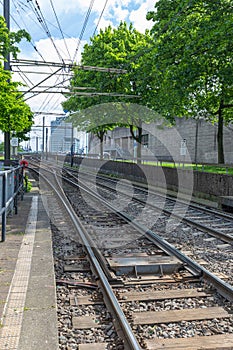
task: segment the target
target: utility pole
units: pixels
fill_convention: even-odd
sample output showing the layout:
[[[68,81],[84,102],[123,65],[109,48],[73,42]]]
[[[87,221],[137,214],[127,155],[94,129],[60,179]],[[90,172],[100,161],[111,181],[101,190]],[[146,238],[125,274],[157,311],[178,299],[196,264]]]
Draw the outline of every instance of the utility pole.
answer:
[[[10,161],[10,156],[11,158],[10,151],[10,131],[8,131],[4,133],[4,159],[6,166]],[[7,27],[10,31],[10,0],[4,0],[3,3],[3,12]],[[6,61],[4,61],[4,69],[6,70],[10,70],[10,54],[8,54],[6,58]]]
[[[39,139],[37,135],[36,137],[36,151],[38,154],[38,143]]]
[[[44,150],[45,146],[44,148],[45,144],[45,117],[43,117],[43,121],[42,132],[42,158],[44,155]]]
[[[48,157],[48,129],[46,126],[45,132],[46,130],[45,144],[46,159],[47,161]]]

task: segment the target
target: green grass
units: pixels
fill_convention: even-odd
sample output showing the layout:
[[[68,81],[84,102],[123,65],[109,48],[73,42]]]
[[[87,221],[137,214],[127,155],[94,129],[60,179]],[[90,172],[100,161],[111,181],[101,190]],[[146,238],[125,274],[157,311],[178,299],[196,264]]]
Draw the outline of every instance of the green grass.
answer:
[[[221,167],[221,166],[208,165],[196,164],[191,164],[179,162],[178,163],[168,162],[145,162],[144,164],[148,165],[159,166],[174,168],[182,168],[186,170],[195,170],[203,172],[207,172],[219,174],[226,174],[233,175],[233,165],[232,167],[226,166]]]

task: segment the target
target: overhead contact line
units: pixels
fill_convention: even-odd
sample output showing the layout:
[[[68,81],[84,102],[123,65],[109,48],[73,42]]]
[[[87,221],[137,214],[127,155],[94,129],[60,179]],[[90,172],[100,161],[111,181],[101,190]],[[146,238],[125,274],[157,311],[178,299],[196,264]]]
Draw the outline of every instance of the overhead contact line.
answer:
[[[71,59],[71,56],[66,42],[63,31],[62,30],[60,23],[55,10],[54,5],[52,0],[50,0],[50,3],[54,13],[54,15],[56,19],[60,32],[64,41],[64,44],[65,46],[70,59]]]
[[[49,67],[49,66],[53,67],[57,67],[67,69],[78,68],[76,69],[95,71],[103,72],[107,72],[121,74],[126,74],[127,70],[115,68],[99,67],[94,66],[78,65],[71,63],[48,62],[46,62],[40,61],[21,59],[15,59],[10,62],[14,66],[45,66]]]
[[[54,41],[50,32],[47,24],[40,7],[37,1],[38,0],[35,0],[36,6],[34,5],[32,0],[29,0],[29,2],[31,6],[32,9],[36,15],[38,21],[48,37],[51,41],[58,56],[61,61],[64,62],[64,60],[61,55]]]
[[[80,43],[82,39],[88,22],[92,9],[93,5],[95,0],[91,0],[85,19],[83,25],[79,38],[79,40],[74,54],[73,61],[74,62],[79,49]]]
[[[98,28],[100,21],[101,20],[106,7],[108,2],[108,0],[106,0],[104,6],[100,15],[95,29],[93,33],[93,37],[94,36]]]

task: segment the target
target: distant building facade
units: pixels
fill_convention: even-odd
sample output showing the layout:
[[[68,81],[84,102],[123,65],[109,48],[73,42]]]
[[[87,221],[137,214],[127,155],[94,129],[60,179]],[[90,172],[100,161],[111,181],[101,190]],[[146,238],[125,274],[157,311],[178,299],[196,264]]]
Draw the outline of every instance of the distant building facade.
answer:
[[[55,153],[67,153],[71,152],[71,147],[73,143],[73,151],[74,153],[78,152],[78,151],[80,147],[80,141],[78,137],[77,136],[77,129],[72,127],[72,123],[68,122],[66,122],[66,117],[57,117],[56,120],[52,121],[51,122],[50,148],[50,152]]]
[[[217,163],[218,159],[217,126],[203,120],[199,120],[180,118],[176,118],[176,125],[172,127],[164,126],[160,123],[143,124],[142,149],[142,158],[153,156],[163,160],[186,161],[190,161],[200,163]],[[105,137],[104,144],[104,151],[110,153],[113,158],[131,158],[136,157],[136,150],[137,144],[133,139],[128,128],[117,128],[108,132]],[[233,125],[224,126],[224,154],[226,163],[233,163]],[[99,146],[95,137],[91,146],[93,153],[99,153]]]

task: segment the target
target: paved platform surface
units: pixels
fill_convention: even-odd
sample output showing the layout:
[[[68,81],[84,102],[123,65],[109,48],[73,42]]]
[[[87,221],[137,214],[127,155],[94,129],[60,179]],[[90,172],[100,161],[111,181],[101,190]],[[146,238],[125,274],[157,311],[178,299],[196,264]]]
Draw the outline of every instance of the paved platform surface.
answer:
[[[8,218],[7,223],[7,233],[5,242],[0,242],[0,350],[58,350],[58,345],[57,324],[56,301],[56,290],[52,252],[51,233],[49,219],[43,206],[39,192],[35,182],[30,179],[33,186],[31,192],[25,194],[23,201],[19,201],[19,205],[18,214]]]

